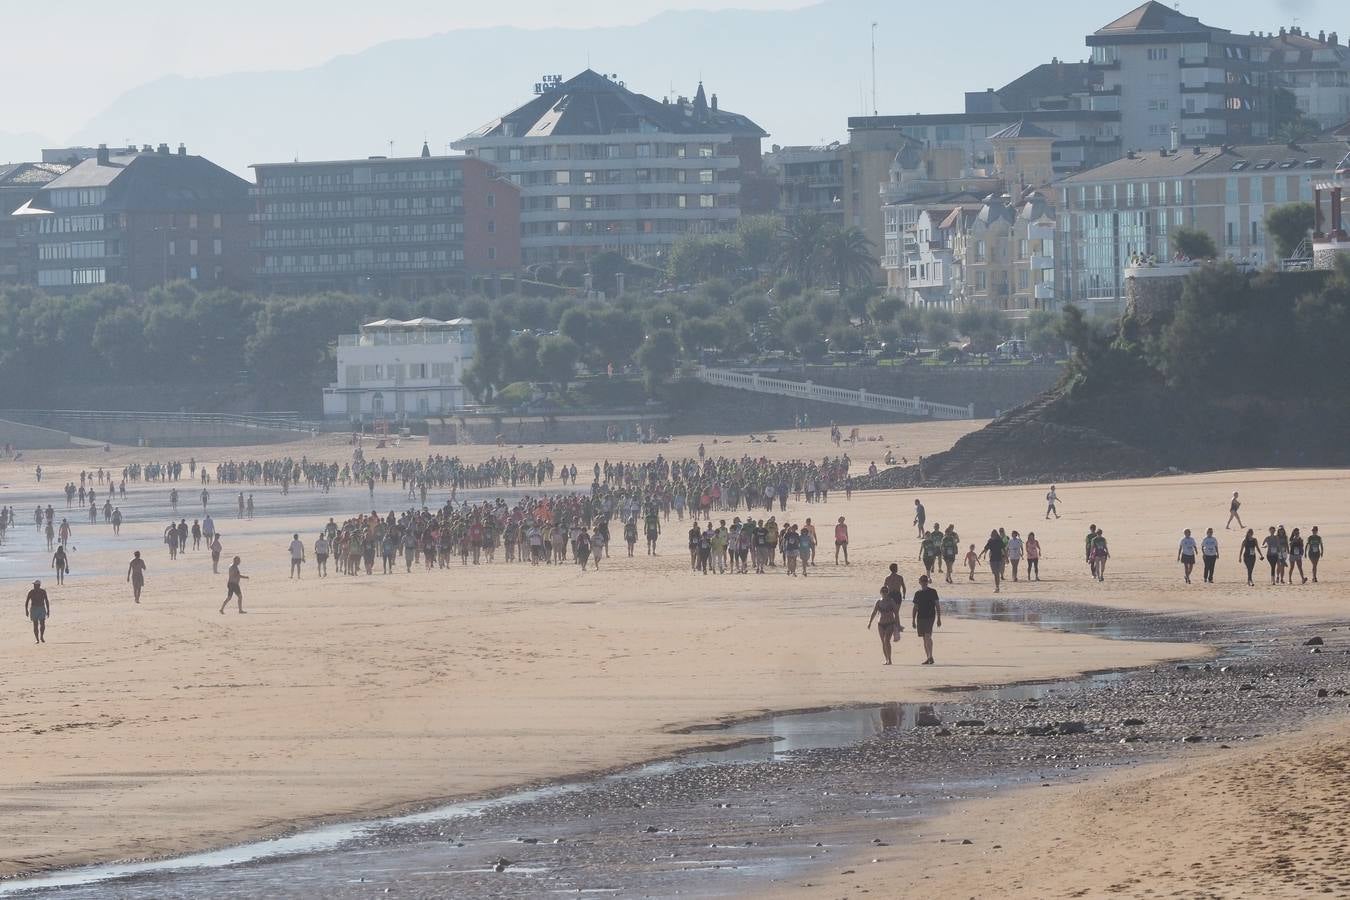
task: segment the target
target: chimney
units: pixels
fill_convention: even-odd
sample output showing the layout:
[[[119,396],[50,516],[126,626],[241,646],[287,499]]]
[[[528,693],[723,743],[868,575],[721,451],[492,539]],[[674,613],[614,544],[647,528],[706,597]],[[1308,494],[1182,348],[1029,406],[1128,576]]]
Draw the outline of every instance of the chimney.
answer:
[[[1333,31],[1328,36],[1328,43],[1332,45],[1338,45],[1338,33]]]
[[[182,156],[188,156],[187,149],[185,143],[180,142],[177,149],[177,155]]]
[[[154,147],[149,144],[143,144],[142,147],[141,152],[150,153],[154,151]]]
[[[161,155],[170,155],[170,146],[166,143],[159,144],[157,149],[157,153]]]
[[[1279,30],[1279,36],[1283,38],[1286,34],[1286,28],[1282,25]]]
[[[710,107],[712,112],[717,112],[719,107],[718,104],[718,98],[716,93],[711,95],[710,102]]]
[[[1180,148],[1180,127],[1174,122],[1170,127],[1170,148],[1173,153],[1178,152]]]
[[[97,165],[108,165],[110,161],[110,157],[108,148],[106,144],[99,144],[97,150]]]

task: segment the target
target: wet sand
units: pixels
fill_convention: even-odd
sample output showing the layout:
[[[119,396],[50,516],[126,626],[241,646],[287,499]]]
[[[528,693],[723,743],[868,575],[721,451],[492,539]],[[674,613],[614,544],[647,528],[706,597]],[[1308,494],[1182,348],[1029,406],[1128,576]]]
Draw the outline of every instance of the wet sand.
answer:
[[[201,551],[171,564],[157,534],[167,518],[167,486],[129,488],[161,502],[161,516],[85,542],[69,585],[55,591],[49,645],[37,649],[17,614],[3,639],[11,647],[0,662],[7,684],[24,685],[0,698],[0,720],[10,752],[0,786],[7,874],[101,859],[179,853],[286,830],[296,823],[355,817],[625,765],[699,744],[708,736],[673,733],[683,727],[772,710],[925,698],[937,686],[1027,680],[1191,655],[1199,648],[1105,641],[990,623],[954,621],[939,635],[938,667],[919,668],[913,645],[900,647],[897,667],[882,669],[875,637],[861,629],[885,563],[898,558],[912,581],[916,575],[909,494],[861,494],[820,506],[790,503],[786,519],[849,517],[855,566],[837,570],[822,557],[818,578],[691,576],[678,523],[672,520],[659,560],[611,558],[598,573],[498,565],[433,573],[352,579],[287,581],[285,545],[292,530],[315,531],[328,514],[233,520],[231,487],[211,486],[227,552],[244,555],[248,617],[217,615],[224,584]],[[1343,473],[1263,472],[1061,488],[1066,519],[1041,525],[1043,488],[924,493],[931,521],[952,519],[969,539],[991,526],[1038,530],[1047,549],[1046,582],[1012,587],[1009,596],[1048,596],[1154,609],[1238,609],[1325,617],[1345,607],[1336,587],[1179,589],[1174,545],[1181,526],[1203,527],[1207,511],[1221,527],[1232,482],[1259,508],[1318,516],[1333,553],[1346,524],[1332,497],[1346,486]],[[81,466],[186,457],[190,451],[127,451],[106,455],[85,451],[30,455],[23,465],[0,464],[0,501],[31,517],[33,461],[48,467],[44,496],[62,513],[58,486]],[[696,439],[671,446],[530,448],[504,451],[571,462],[692,453]],[[21,609],[24,580],[50,571],[23,564],[41,539],[21,524],[0,557],[0,582]],[[913,456],[949,445],[967,423],[870,427],[899,441],[896,453]],[[764,453],[786,459],[832,452],[824,433],[783,433],[778,444],[706,445],[709,453]],[[1107,585],[1089,581],[1076,552],[1089,517],[1106,526],[1115,558]],[[124,579],[126,558],[139,547],[151,563],[144,604],[134,608]],[[369,506],[364,491],[348,489],[324,498],[350,515]],[[199,461],[278,455],[277,447],[247,451],[198,451]],[[345,459],[350,449],[329,440],[288,450]],[[951,596],[989,596],[988,577],[950,590]],[[858,469],[885,451],[878,443],[852,451]],[[377,497],[378,509],[404,506],[395,489]],[[182,510],[190,519],[196,487],[184,480]],[[491,456],[497,448],[448,449],[470,459]],[[385,451],[391,457],[425,454],[424,443]],[[1162,509],[1199,519],[1160,521]],[[263,507],[281,499],[255,488]],[[313,502],[302,487],[287,502]],[[76,525],[77,548],[88,525]]]

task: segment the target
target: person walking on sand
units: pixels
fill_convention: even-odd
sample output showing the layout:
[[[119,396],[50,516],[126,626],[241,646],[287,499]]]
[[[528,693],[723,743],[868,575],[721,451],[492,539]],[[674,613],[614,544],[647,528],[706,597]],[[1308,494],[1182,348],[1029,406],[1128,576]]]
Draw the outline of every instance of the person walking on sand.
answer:
[[[1219,554],[1219,542],[1215,536],[1213,528],[1208,528],[1205,536],[1200,543],[1200,547],[1203,564],[1203,578],[1205,583],[1214,584],[1214,574]]]
[[[326,569],[330,548],[330,544],[324,532],[320,532],[314,544],[314,550],[316,557],[316,567],[318,577],[326,577],[327,573]],[[409,569],[410,571],[411,560],[409,560]]]
[[[1014,530],[1006,546],[1008,559],[1011,564],[1013,581],[1017,582],[1019,578],[1019,565],[1025,553],[1025,543],[1021,538],[1018,531]]]
[[[1300,529],[1296,527],[1290,532],[1288,544],[1288,584],[1293,584],[1294,573],[1297,568],[1300,579],[1300,584],[1306,584],[1308,580],[1304,573],[1303,564],[1303,559],[1305,552],[1305,542],[1301,535]]]
[[[1026,574],[1029,582],[1033,580],[1039,582],[1039,563],[1042,551],[1041,545],[1033,532],[1029,532],[1025,543],[1026,561]]]
[[[290,578],[301,578],[301,569],[305,561],[305,550],[304,543],[299,539],[298,533],[294,533],[292,541],[289,546],[290,556]]]
[[[69,571],[69,558],[66,552],[64,545],[58,545],[52,559],[52,566],[55,570],[58,585],[63,585],[66,575]]]
[[[219,533],[215,533],[209,547],[211,554],[213,574],[218,574],[218,565],[222,551],[222,546]]]
[[[913,523],[917,528],[919,537],[923,537],[925,533],[926,512],[924,507],[919,499],[914,499],[915,515]]]
[[[848,554],[848,546],[849,538],[848,527],[845,521],[845,517],[840,516],[834,530],[835,538],[835,566],[839,565],[840,552],[842,552],[845,567],[849,565]]]
[[[1244,528],[1239,512],[1241,505],[1238,492],[1234,490],[1230,504],[1230,515],[1224,530],[1229,530],[1233,522],[1236,521],[1240,529]]]
[[[923,665],[934,665],[933,650],[933,629],[942,625],[939,595],[930,585],[929,579],[926,575],[919,578],[920,589],[916,591],[912,601],[912,624],[923,643],[925,658]]]
[[[245,612],[242,608],[242,593],[240,585],[240,580],[247,580],[248,576],[242,575],[240,571],[241,557],[235,556],[227,572],[227,595],[219,610],[220,614],[224,615],[225,609],[232,598],[237,598],[237,607],[240,614]]]
[[[1246,569],[1248,586],[1254,586],[1253,571],[1258,558],[1262,557],[1260,550],[1260,542],[1254,537],[1254,530],[1249,528],[1246,532],[1246,536],[1241,545],[1240,552],[1240,560]]]
[[[1098,582],[1104,582],[1106,564],[1110,556],[1108,545],[1103,531],[1098,529],[1093,540],[1091,551],[1092,567]]]
[[[42,587],[40,580],[34,580],[32,589],[27,593],[25,603],[25,616],[31,620],[35,639],[35,643],[45,643],[45,622],[50,617],[51,603],[47,593]]]
[[[1311,579],[1313,583],[1318,583],[1318,564],[1324,553],[1324,544],[1318,526],[1313,526],[1306,541],[1306,553],[1311,566]]]
[[[984,548],[979,557],[982,561],[987,554],[989,558],[989,565],[993,578],[996,593],[1000,593],[1003,574],[1003,564],[1005,552],[1005,547],[1001,536],[997,530],[993,530]]]
[[[895,596],[898,609],[906,593],[906,585],[903,577],[898,570],[898,564],[892,562],[889,566],[889,572],[883,583],[883,590]]]
[[[1269,527],[1268,535],[1263,540],[1264,557],[1270,568],[1270,582],[1273,586],[1276,582],[1278,568],[1281,581],[1283,576],[1283,570],[1281,565],[1279,540],[1276,533],[1276,527]]]
[[[1049,519],[1053,515],[1055,519],[1059,519],[1060,515],[1057,510],[1057,506],[1059,502],[1056,486],[1052,485],[1046,496],[1047,508],[1045,519]]]
[[[876,620],[885,661],[884,665],[892,665],[892,642],[898,637],[899,609],[900,604],[896,597],[902,596],[888,590],[884,583],[880,590],[880,597],[875,603],[867,624],[868,631]]]
[[[132,585],[134,602],[139,604],[144,584],[147,565],[141,557],[140,551],[135,551],[128,567],[127,580]]]
[[[1190,529],[1185,529],[1178,548],[1178,560],[1183,566],[1185,584],[1191,584],[1191,576],[1196,560],[1198,548],[1197,543],[1193,537]]]

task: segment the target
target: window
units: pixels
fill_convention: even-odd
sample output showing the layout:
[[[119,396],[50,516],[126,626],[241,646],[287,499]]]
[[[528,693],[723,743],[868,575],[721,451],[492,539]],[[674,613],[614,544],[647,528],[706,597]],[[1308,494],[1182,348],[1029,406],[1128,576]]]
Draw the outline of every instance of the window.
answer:
[[[571,207],[571,198],[566,196],[563,196],[555,198],[555,208],[559,210],[569,210]]]
[[[168,255],[172,257],[176,255],[176,241],[170,240],[167,245],[167,249]]]
[[[703,194],[699,196],[699,204],[700,208],[713,208],[715,205],[715,196],[710,194]]]
[[[218,230],[222,228],[222,215],[219,213],[215,213],[213,216],[213,228]]]
[[[71,272],[71,279],[70,283],[77,285],[93,285],[106,283],[106,270],[102,268],[92,268],[88,269],[76,269]]]
[[[487,225],[487,232],[491,234],[496,233],[496,225],[495,220],[488,220]]]
[[[1148,100],[1147,107],[1149,111],[1166,111],[1169,107],[1169,100],[1162,98],[1155,98]]]
[[[488,260],[495,260],[497,256],[497,252],[495,247],[488,247]]]
[[[199,275],[197,266],[191,266],[189,269],[189,279],[193,281],[198,280]]]
[[[223,241],[219,238],[215,238],[213,241],[213,255],[220,256],[223,254]]]
[[[700,158],[713,158],[715,151],[714,145],[710,144],[700,144],[698,150],[698,154]]]
[[[188,225],[189,229],[194,230],[198,228],[198,216],[195,212],[189,215],[189,223]]]
[[[983,291],[987,290],[987,273],[982,270],[976,273],[976,290]]]
[[[1147,53],[1148,60],[1153,61],[1163,61],[1168,59],[1168,48],[1164,47],[1160,48],[1148,48]]]
[[[189,255],[193,256],[197,256],[199,251],[199,244],[198,240],[194,238],[189,240]]]
[[[976,242],[975,254],[975,258],[978,263],[986,259],[987,248],[985,240],[980,240]]]
[[[487,195],[487,208],[495,208],[496,204],[495,197],[495,193],[489,192]]]
[[[686,195],[680,194],[682,195],[677,195],[676,202],[677,208],[683,209],[687,208],[687,201],[688,199]]]
[[[714,171],[711,169],[704,169],[699,171],[698,175],[700,184],[704,184],[706,185],[714,183]]]

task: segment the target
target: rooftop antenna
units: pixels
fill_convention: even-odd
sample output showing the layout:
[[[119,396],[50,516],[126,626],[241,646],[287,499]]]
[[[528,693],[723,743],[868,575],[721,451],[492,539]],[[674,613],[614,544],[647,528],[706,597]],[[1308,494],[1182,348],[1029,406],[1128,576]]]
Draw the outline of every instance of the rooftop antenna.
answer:
[[[392,158],[394,155],[394,149],[395,143],[392,139],[388,142],[389,144],[389,156]]]
[[[878,22],[874,20],[871,24],[871,63],[872,85],[873,115],[874,117],[878,115],[877,87],[876,61],[876,34],[878,26]]]

